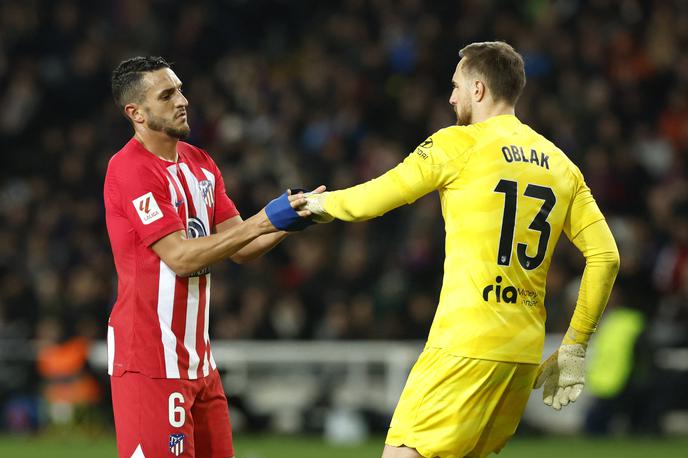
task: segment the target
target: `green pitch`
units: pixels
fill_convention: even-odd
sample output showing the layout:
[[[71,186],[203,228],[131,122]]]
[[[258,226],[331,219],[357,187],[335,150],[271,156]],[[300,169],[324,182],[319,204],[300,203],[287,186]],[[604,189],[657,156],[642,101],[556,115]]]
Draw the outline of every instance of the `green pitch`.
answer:
[[[688,456],[688,438],[679,439],[645,440],[614,439],[594,440],[572,438],[516,438],[496,457],[501,458],[650,458],[658,457],[667,458],[684,458]],[[321,439],[305,437],[255,436],[238,435],[236,442],[237,458],[380,458],[383,438],[377,438],[360,445],[344,447],[337,447],[326,444]],[[0,436],[0,457],[37,458],[116,458],[114,437],[104,436],[94,438],[49,436],[44,435],[27,437]]]

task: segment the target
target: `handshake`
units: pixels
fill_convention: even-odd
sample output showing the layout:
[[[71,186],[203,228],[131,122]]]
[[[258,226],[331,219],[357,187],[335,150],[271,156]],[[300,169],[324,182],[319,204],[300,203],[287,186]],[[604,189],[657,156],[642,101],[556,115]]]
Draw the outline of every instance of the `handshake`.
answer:
[[[318,223],[326,223],[331,222],[334,218],[325,212],[322,203],[324,196],[325,186],[322,185],[312,191],[308,192],[303,189],[290,189],[267,204],[265,208],[266,215],[272,224],[276,229],[291,232],[300,231],[311,225]]]

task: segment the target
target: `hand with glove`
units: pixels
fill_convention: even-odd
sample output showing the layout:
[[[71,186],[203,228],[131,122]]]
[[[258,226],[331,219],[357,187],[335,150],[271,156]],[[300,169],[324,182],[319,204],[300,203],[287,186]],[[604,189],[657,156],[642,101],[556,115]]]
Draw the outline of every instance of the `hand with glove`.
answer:
[[[287,191],[267,204],[265,208],[265,212],[272,225],[277,229],[290,232],[295,231],[300,231],[317,222],[310,218],[313,214],[306,206],[307,202],[303,189],[294,188]],[[307,195],[319,195],[327,189],[321,185]]]
[[[582,392],[585,382],[585,356],[589,335],[580,333],[569,327],[561,346],[546,360],[541,365],[533,387],[537,389],[543,386],[543,402],[554,409],[559,410],[571,402],[575,402]]]
[[[327,192],[316,193],[317,189],[313,192],[305,194],[306,200],[306,205],[303,207],[312,214],[311,218],[314,223],[328,223],[334,220],[334,217],[328,214],[324,209],[324,201],[327,197]]]

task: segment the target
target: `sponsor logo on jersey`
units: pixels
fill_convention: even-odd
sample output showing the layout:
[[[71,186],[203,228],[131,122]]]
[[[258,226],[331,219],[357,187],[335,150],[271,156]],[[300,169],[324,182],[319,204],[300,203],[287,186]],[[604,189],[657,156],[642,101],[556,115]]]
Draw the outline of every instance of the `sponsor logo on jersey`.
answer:
[[[151,191],[133,200],[132,202],[143,224],[147,225],[162,218],[163,214],[156,201]]]
[[[201,220],[193,216],[190,216],[187,222],[187,238],[190,239],[208,236],[208,232],[205,227]],[[205,267],[189,275],[189,277],[195,277],[203,275],[209,273],[209,267]]]
[[[523,288],[517,288],[511,285],[502,285],[502,276],[497,276],[495,280],[495,284],[485,286],[482,292],[482,297],[485,302],[489,302],[493,295],[497,303],[505,302],[506,303],[517,303],[520,296],[520,304],[531,307],[538,305],[538,296],[537,292]]]
[[[420,144],[420,148],[431,148],[433,145],[433,139],[430,137],[428,138]]]
[[[190,216],[187,223],[187,238],[191,239],[196,238],[203,237],[209,235],[203,223],[198,217]]]
[[[490,297],[490,293],[494,291],[497,303],[503,301],[509,303],[516,303],[517,293],[516,288],[512,286],[508,286],[504,287],[501,284],[502,280],[502,276],[496,276],[496,285],[488,285],[484,288],[482,293],[484,301],[488,301]]]
[[[424,141],[416,148],[415,153],[419,155],[424,159],[427,159],[429,156],[428,152],[424,149],[429,149],[433,147],[433,141],[431,137],[430,137]]]
[[[212,183],[208,180],[203,180],[199,182],[199,186],[203,196],[205,202],[208,207],[212,207],[214,204],[214,195]]]
[[[184,453],[184,441],[185,435],[180,433],[175,434],[170,434],[169,439],[169,449],[171,453],[175,456],[179,456]]]

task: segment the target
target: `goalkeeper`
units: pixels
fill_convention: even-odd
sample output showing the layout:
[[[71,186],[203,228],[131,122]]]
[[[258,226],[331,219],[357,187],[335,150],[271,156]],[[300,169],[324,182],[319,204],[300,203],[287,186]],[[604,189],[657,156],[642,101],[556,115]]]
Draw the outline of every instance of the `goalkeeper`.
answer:
[[[473,43],[460,51],[461,59],[452,78],[453,89],[449,101],[457,117],[457,125],[440,130],[427,139],[399,165],[376,179],[345,190],[307,195],[306,206],[318,223],[336,218],[345,221],[362,221],[380,216],[435,190],[439,192],[445,225],[446,239],[443,287],[426,346],[412,370],[391,421],[382,458],[423,457],[482,457],[500,450],[516,430],[532,388],[543,386],[543,402],[557,410],[576,400],[583,389],[586,346],[606,305],[619,265],[618,252],[612,235],[578,168],[554,144],[517,119],[514,107],[526,82],[522,57],[504,42]],[[554,249],[562,230],[587,259],[575,312],[560,348],[540,366],[545,332],[545,282]]]

